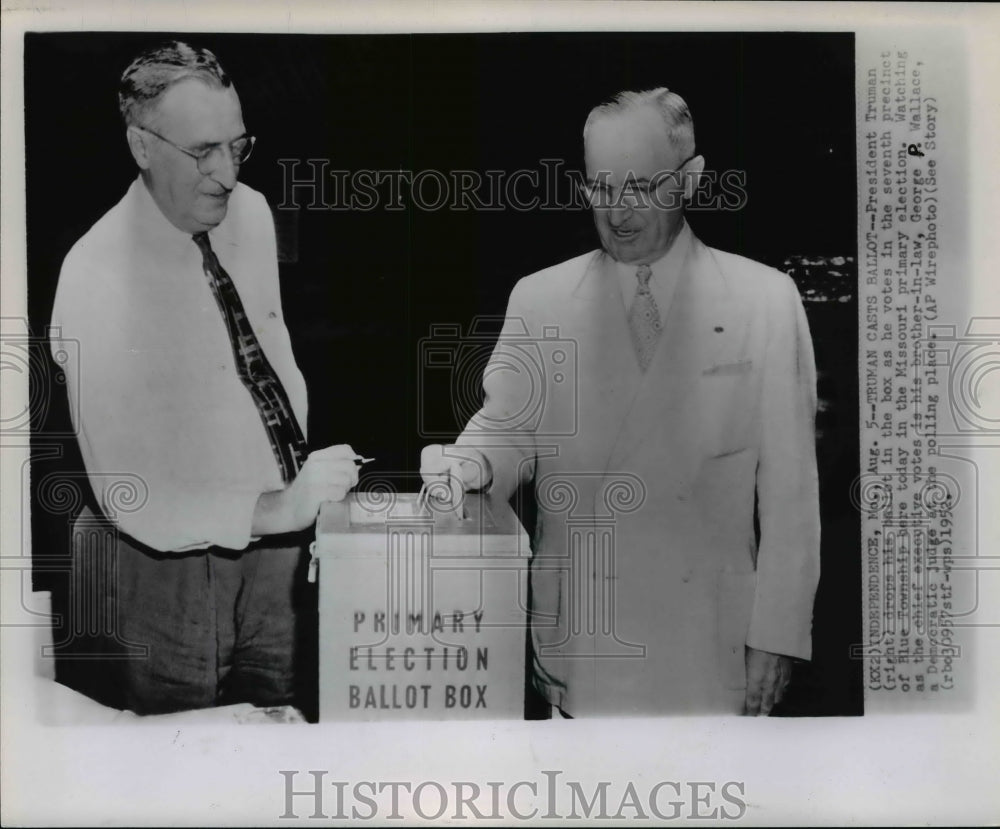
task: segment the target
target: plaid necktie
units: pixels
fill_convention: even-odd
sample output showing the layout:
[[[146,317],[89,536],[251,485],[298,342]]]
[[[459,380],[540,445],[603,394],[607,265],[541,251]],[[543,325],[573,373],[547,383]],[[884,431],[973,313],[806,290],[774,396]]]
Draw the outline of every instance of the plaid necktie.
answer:
[[[254,400],[267,433],[284,481],[288,483],[293,480],[304,462],[308,453],[305,440],[285,390],[262,349],[231,278],[212,249],[207,233],[198,233],[193,238],[203,256],[203,266],[228,331],[233,351],[237,373]]]
[[[649,265],[643,264],[637,269],[638,290],[628,314],[628,321],[634,347],[641,371],[645,372],[651,362],[662,328],[659,310],[650,290],[649,283],[652,273]]]

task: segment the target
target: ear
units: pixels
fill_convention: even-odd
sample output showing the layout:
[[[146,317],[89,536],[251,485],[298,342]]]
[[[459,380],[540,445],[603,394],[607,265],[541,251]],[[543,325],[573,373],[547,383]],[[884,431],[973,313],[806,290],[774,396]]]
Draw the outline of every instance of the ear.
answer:
[[[146,170],[150,167],[149,149],[146,136],[140,130],[133,126],[128,126],[126,133],[126,137],[132,156],[141,170]]]
[[[698,155],[687,162],[685,166],[684,193],[684,198],[689,201],[693,199],[696,192],[700,184],[700,175],[704,171],[705,163],[704,156]]]

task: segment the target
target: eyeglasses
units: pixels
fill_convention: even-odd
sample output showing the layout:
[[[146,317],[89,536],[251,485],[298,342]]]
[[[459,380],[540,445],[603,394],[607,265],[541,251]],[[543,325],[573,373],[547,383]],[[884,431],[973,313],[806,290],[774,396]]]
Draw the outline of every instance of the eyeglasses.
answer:
[[[679,206],[680,202],[673,194],[663,202],[659,196],[659,189],[667,180],[681,181],[681,173],[685,165],[697,155],[693,154],[679,164],[678,169],[658,172],[651,180],[638,180],[630,175],[621,187],[612,188],[603,181],[589,181],[580,184],[580,190],[592,208],[604,210],[625,207],[634,209],[647,208],[652,205],[662,208],[671,208]]]
[[[251,154],[256,140],[255,136],[244,135],[227,144],[218,143],[209,145],[199,150],[193,150],[179,145],[162,135],[148,128],[138,127],[135,128],[150,134],[190,157],[195,159],[198,171],[203,175],[209,175],[219,168],[225,157],[225,150],[227,146],[233,163],[237,167],[247,161]]]

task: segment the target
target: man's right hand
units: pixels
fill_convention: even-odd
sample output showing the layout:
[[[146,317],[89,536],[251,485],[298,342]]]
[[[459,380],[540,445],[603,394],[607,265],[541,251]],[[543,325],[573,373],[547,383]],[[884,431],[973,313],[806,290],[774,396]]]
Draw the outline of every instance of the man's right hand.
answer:
[[[461,500],[464,491],[479,490],[489,486],[492,481],[492,471],[488,460],[479,450],[466,446],[431,444],[422,449],[420,472],[424,483],[430,485],[448,483],[449,489],[439,486],[431,490],[432,494],[443,501],[442,493],[450,492],[452,505],[457,505]]]
[[[351,446],[344,444],[329,447],[310,453],[295,479],[283,490],[263,493],[258,500],[253,517],[252,535],[258,536],[303,530],[311,526],[316,520],[321,504],[326,501],[339,501],[344,499],[349,490],[358,483],[358,468],[355,462],[357,455]]]

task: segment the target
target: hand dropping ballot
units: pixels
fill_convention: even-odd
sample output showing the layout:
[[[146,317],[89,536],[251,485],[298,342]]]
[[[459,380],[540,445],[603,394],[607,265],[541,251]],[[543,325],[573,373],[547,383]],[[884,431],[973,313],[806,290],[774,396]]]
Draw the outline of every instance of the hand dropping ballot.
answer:
[[[344,501],[324,503],[319,516],[314,554],[319,563],[319,692],[321,721],[353,720],[462,719],[523,718],[526,626],[526,577],[530,554],[527,536],[509,505],[484,495],[464,494],[443,480],[417,494],[377,491],[351,493]]]

